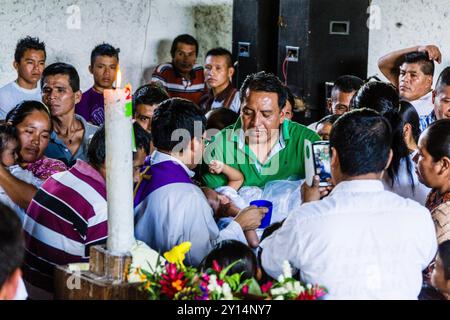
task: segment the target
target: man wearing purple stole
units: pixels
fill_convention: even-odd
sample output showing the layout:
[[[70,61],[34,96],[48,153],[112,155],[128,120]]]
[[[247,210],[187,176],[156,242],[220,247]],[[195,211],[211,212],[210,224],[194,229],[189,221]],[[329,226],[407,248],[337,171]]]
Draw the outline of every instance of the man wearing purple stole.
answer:
[[[137,187],[135,198],[135,235],[138,240],[142,240],[154,249],[162,253],[183,242],[188,241],[192,244],[191,250],[187,253],[186,263],[197,266],[209,252],[215,244],[223,240],[234,239],[247,243],[243,231],[257,228],[260,224],[261,219],[267,209],[263,208],[250,207],[242,210],[230,224],[223,230],[219,231],[213,215],[213,211],[200,188],[193,183],[191,179],[194,174],[193,170],[201,160],[203,151],[203,137],[206,121],[200,109],[190,101],[178,98],[174,98],[163,102],[155,112],[152,124],[153,142],[156,149],[152,156],[151,167],[147,168],[140,183]]]

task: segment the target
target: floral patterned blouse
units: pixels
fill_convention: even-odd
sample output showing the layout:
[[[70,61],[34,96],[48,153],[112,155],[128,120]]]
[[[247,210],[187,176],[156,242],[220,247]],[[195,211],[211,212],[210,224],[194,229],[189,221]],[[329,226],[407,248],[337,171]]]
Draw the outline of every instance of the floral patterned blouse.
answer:
[[[24,169],[25,169],[33,173],[34,176],[40,179],[45,180],[54,174],[60,172],[68,170],[67,166],[63,162],[59,160],[49,158],[45,156],[33,163],[26,163]]]
[[[443,194],[439,194],[438,190],[432,190],[428,196],[426,203],[426,207],[430,210],[432,217],[436,227],[437,239],[439,244],[447,240],[450,240],[450,191]]]

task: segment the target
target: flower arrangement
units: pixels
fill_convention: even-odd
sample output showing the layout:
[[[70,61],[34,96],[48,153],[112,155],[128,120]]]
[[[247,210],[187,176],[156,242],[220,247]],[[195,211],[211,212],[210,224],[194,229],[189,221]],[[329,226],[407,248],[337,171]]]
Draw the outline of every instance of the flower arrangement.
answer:
[[[323,287],[308,285],[304,286],[297,280],[292,277],[291,267],[287,261],[284,262],[283,273],[276,281],[261,285],[253,278],[244,280],[238,272],[229,276],[229,271],[239,260],[223,269],[215,260],[212,267],[204,271],[200,271],[193,267],[183,265],[185,255],[189,250],[191,245],[188,241],[165,253],[164,257],[167,261],[164,267],[149,271],[138,268],[129,271],[140,277],[142,284],[140,289],[146,291],[150,300],[231,300],[248,299],[299,300],[315,300],[324,296],[327,292]]]

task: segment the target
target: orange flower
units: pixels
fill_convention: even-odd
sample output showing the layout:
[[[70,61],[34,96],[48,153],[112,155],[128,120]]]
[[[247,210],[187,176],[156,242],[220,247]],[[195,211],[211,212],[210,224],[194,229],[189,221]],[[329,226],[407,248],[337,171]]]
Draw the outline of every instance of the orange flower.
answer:
[[[174,287],[177,291],[181,291],[183,287],[183,282],[181,280],[177,280],[177,281],[172,282],[172,287]]]

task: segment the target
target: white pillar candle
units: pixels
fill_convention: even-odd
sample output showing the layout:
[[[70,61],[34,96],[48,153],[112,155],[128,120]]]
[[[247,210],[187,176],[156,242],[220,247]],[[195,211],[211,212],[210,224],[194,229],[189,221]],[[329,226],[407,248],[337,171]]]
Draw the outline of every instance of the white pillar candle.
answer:
[[[134,234],[133,190],[132,153],[132,118],[125,115],[125,108],[128,92],[124,89],[119,89],[104,90],[105,113],[106,153],[106,176],[108,211],[108,230],[107,249],[113,254],[123,255],[129,252],[135,241]]]

